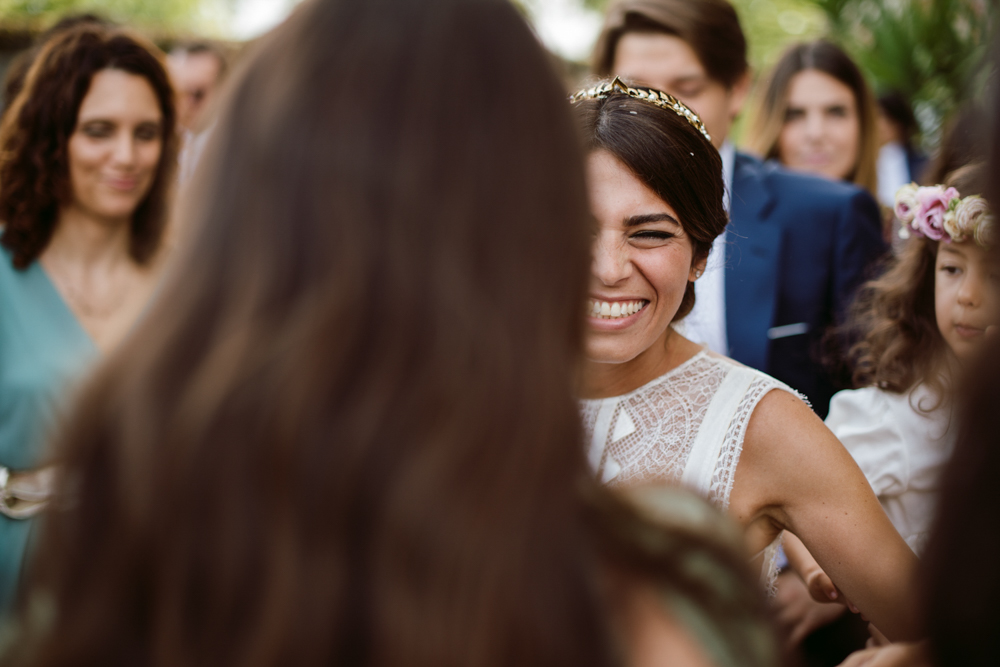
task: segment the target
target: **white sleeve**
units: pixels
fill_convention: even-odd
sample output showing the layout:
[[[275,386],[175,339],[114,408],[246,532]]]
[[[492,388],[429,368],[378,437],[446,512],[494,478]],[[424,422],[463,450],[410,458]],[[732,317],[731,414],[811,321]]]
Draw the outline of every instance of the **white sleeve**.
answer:
[[[910,461],[902,433],[889,398],[884,391],[873,387],[842,391],[832,397],[826,424],[848,450],[863,472],[877,496],[896,496],[908,488],[910,473]]]

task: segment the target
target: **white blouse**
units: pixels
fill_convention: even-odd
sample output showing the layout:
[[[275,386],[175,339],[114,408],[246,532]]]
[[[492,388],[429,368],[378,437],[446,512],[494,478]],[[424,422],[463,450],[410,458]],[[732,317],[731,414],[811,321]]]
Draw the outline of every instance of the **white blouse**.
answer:
[[[779,389],[801,396],[776,379],[725,357],[703,350],[684,363],[637,389],[624,395],[580,401],[590,465],[601,482],[613,486],[634,486],[659,482],[686,486],[722,510],[727,510],[747,426],[757,404],[770,390]],[[775,575],[774,559],[778,543],[778,539],[764,553],[764,582],[770,588]]]
[[[847,448],[865,475],[894,526],[915,553],[920,554],[928,537],[937,504],[939,477],[952,452],[957,434],[951,411],[946,404],[926,412],[919,408],[930,409],[938,402],[935,394],[923,383],[906,394],[898,394],[874,387],[838,392],[832,399],[826,424]]]

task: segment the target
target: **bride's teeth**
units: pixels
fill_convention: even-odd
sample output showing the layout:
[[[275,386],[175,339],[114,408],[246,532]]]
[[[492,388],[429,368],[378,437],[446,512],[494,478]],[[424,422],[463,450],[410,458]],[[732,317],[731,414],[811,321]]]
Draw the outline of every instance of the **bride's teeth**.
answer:
[[[590,300],[590,313],[592,317],[597,317],[608,319],[628,317],[637,313],[642,310],[645,305],[645,301],[613,302],[615,303],[595,300]]]

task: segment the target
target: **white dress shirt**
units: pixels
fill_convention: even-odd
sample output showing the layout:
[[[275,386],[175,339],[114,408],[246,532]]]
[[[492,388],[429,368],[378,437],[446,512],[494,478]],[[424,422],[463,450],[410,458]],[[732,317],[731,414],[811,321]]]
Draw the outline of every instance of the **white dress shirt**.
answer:
[[[894,205],[896,192],[911,181],[906,151],[902,145],[896,142],[889,142],[882,146],[878,153],[877,164],[878,193],[880,202],[891,209]]]
[[[675,324],[675,329],[694,342],[705,345],[711,350],[720,354],[728,355],[725,308],[725,275],[726,233],[724,232],[714,240],[704,273],[695,283],[696,303],[691,313],[683,320]],[[732,187],[735,156],[735,146],[727,139],[719,150],[723,165],[723,175],[725,187],[723,203],[727,212],[730,208],[730,195]]]

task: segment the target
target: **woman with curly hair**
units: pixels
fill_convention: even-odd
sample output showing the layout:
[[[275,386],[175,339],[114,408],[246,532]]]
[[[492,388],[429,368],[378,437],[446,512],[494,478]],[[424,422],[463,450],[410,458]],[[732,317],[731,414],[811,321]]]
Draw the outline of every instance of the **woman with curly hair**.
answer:
[[[34,517],[45,505],[52,481],[52,470],[39,467],[45,441],[70,386],[96,357],[118,345],[142,311],[155,284],[171,171],[176,160],[173,96],[161,55],[150,43],[114,28],[86,24],[55,34],[43,47],[26,75],[25,84],[0,124],[0,614],[10,606],[15,596]]]

